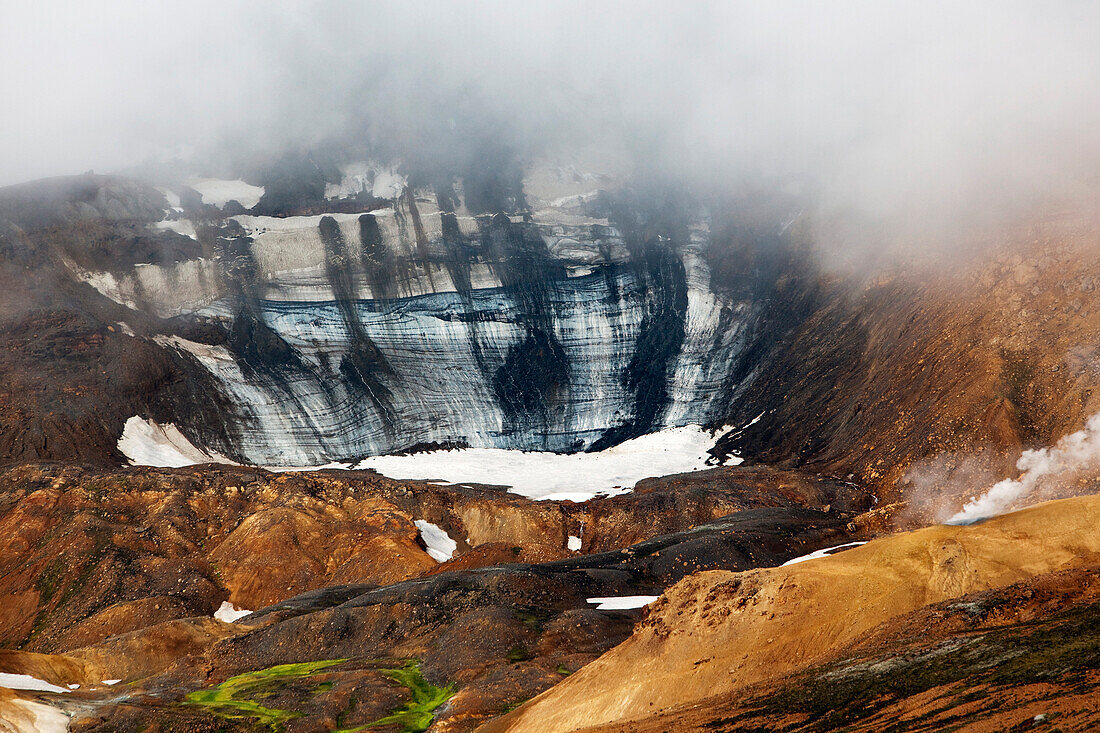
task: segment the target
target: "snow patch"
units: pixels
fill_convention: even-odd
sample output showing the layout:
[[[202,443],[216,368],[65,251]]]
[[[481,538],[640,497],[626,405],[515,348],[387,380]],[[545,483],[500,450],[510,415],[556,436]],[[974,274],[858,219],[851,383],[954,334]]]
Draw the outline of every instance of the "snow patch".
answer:
[[[25,674],[9,673],[0,673],[0,687],[15,690],[20,690],[37,691],[59,693],[67,693],[69,690],[65,688]]]
[[[415,520],[414,523],[420,531],[420,536],[427,548],[427,552],[432,558],[441,563],[449,561],[457,548],[457,543],[439,526],[423,520]]]
[[[111,679],[109,680],[101,680],[101,683],[105,685],[112,686],[122,681],[119,679]]]
[[[9,699],[0,704],[0,730],[16,733],[65,733],[69,727],[70,719],[64,712],[53,706],[36,701],[21,699]]]
[[[569,535],[567,541],[567,549],[571,551],[579,551],[582,546],[582,541],[580,537]]]
[[[765,414],[766,414],[766,410],[761,412],[755,417],[743,426],[739,431],[743,431],[748,428],[760,421]]]
[[[325,191],[326,199],[353,197],[364,191],[369,191],[374,198],[391,200],[399,197],[404,191],[407,185],[407,178],[397,173],[395,169],[366,163],[353,163],[342,168],[342,181],[338,184],[326,184]]]
[[[237,200],[245,209],[250,209],[257,205],[264,193],[264,187],[251,185],[242,180],[227,180],[207,178],[190,179],[188,185],[201,195],[204,203],[209,204],[222,208],[229,200]]]
[[[792,559],[782,564],[782,566],[787,566],[828,556],[839,550],[866,544],[864,541],[856,541],[818,550],[812,553]]]
[[[591,604],[596,604],[596,610],[624,610],[641,608],[650,604],[657,600],[659,596],[636,595],[638,596],[606,597],[600,597],[588,598],[587,602]]]
[[[242,609],[237,607],[228,601],[223,601],[220,606],[213,615],[215,619],[227,623],[234,623],[240,619],[252,613],[252,610]]]
[[[179,197],[175,192],[163,187],[159,187],[156,189],[164,195],[170,207],[175,210],[180,210],[181,205],[181,201]]]
[[[487,448],[472,448],[419,453],[401,456],[377,456],[367,458],[357,464],[356,469],[372,469],[394,479],[415,479],[508,486],[510,491],[532,499],[583,502],[600,495],[615,495],[629,492],[638,481],[645,478],[687,472],[708,467],[708,451],[715,443],[715,436],[696,424],[661,431],[630,440],[598,453],[563,454]],[[733,457],[728,465],[740,463],[742,459]]]
[[[157,229],[166,230],[170,230],[187,237],[197,240],[197,233],[192,221],[188,219],[168,219],[153,224]]]
[[[578,207],[591,202],[597,199],[601,195],[602,191],[598,189],[583,193],[564,196],[549,202],[549,206],[553,208],[565,208]]]
[[[122,436],[118,440],[117,449],[128,458],[132,466],[179,467],[207,463],[234,464],[231,460],[214,451],[205,452],[196,447],[171,423],[162,426],[151,420],[133,416],[127,420]]]

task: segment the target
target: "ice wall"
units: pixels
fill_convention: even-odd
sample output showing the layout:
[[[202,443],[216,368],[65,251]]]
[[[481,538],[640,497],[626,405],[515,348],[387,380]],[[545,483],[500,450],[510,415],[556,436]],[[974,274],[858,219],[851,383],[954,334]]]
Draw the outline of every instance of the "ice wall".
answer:
[[[213,254],[205,263],[218,275],[182,280],[142,270],[139,288],[118,298],[163,314],[185,313],[224,326],[225,342],[204,344],[178,337],[160,337],[160,342],[211,372],[237,409],[227,453],[250,462],[271,465],[314,465],[401,450],[422,443],[456,443],[475,447],[567,452],[601,449],[662,428],[708,423],[724,416],[727,386],[761,306],[735,289],[713,287],[706,254],[710,236],[704,216],[668,221],[609,204],[603,191],[586,191],[545,201],[531,196],[529,208],[517,213],[470,214],[460,196],[446,199],[405,187],[403,179],[390,176],[381,188],[392,199],[372,199],[367,211],[286,217],[236,216],[197,234]],[[368,181],[355,179],[329,193],[364,195]]]

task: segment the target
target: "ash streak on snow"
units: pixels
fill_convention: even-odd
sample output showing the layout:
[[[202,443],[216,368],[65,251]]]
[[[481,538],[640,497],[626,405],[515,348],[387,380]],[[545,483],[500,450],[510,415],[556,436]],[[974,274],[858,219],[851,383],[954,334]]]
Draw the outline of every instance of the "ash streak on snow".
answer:
[[[1023,472],[1019,478],[1003,480],[995,484],[981,496],[971,500],[957,513],[946,520],[945,524],[958,525],[970,524],[1003,513],[1033,492],[1041,480],[1063,476],[1081,471],[1100,467],[1100,413],[1089,418],[1084,429],[1063,437],[1053,447],[1024,451],[1017,463],[1017,469]]]

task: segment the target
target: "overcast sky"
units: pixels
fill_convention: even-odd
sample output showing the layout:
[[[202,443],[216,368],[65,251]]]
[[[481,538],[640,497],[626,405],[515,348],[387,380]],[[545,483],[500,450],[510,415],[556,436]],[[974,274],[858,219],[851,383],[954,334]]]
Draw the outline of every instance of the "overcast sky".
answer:
[[[1100,5],[1094,1],[896,2],[877,0],[722,2],[294,2],[43,2],[6,3],[0,31],[0,87],[5,111],[0,116],[0,185],[48,175],[123,169],[147,159],[207,150],[227,141],[264,151],[308,145],[354,128],[367,115],[399,129],[435,124],[443,102],[467,98],[521,141],[579,150],[620,148],[635,156],[649,156],[696,178],[724,180],[765,176],[807,182],[829,200],[881,215],[917,219],[966,207],[1014,206],[1078,186],[1095,186],[1100,152]]]

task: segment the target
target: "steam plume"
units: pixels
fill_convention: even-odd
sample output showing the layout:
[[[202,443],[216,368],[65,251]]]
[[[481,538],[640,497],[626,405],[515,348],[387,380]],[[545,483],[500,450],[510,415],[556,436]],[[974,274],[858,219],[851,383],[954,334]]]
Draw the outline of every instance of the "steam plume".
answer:
[[[1019,478],[1003,480],[995,484],[981,496],[968,502],[960,511],[947,520],[945,524],[960,525],[968,524],[1003,513],[1016,502],[1032,493],[1042,478],[1063,475],[1100,465],[1100,412],[1089,418],[1084,429],[1063,437],[1053,447],[1024,451],[1017,464],[1017,469],[1023,472]]]

